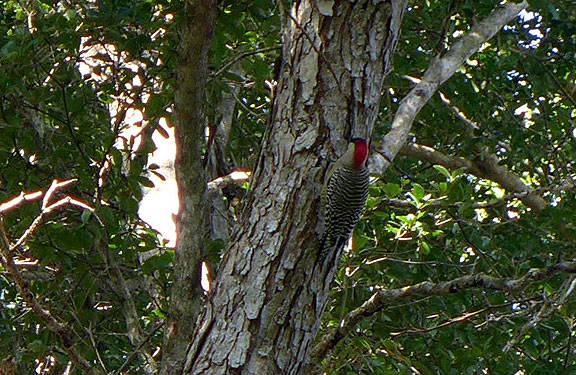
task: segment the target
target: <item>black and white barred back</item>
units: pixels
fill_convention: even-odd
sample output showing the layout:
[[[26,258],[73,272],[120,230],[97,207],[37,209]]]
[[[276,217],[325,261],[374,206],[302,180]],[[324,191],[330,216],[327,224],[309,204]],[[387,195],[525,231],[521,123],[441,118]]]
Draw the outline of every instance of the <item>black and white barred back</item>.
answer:
[[[326,187],[325,204],[325,227],[323,235],[320,241],[320,246],[318,258],[322,262],[332,252],[339,254],[345,245],[349,238],[362,213],[364,205],[368,195],[369,185],[369,173],[368,168],[364,167],[358,169],[354,169],[346,167],[342,167],[335,170],[329,179]]]

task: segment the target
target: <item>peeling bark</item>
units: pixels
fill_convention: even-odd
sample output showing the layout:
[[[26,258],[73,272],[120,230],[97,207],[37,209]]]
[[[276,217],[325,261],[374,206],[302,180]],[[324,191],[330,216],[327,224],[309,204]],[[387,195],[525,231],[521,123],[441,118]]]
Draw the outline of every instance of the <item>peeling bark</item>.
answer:
[[[213,294],[196,326],[196,331],[186,357],[184,374],[302,374],[310,346],[316,334],[336,265],[336,256],[324,267],[315,264],[317,248],[317,234],[314,228],[318,227],[320,187],[329,161],[342,152],[350,135],[369,136],[377,114],[383,80],[396,44],[406,1],[311,2],[305,0],[295,2],[285,19],[283,52],[284,62],[270,125],[265,135],[242,218],[231,239],[231,247],[222,261]]]

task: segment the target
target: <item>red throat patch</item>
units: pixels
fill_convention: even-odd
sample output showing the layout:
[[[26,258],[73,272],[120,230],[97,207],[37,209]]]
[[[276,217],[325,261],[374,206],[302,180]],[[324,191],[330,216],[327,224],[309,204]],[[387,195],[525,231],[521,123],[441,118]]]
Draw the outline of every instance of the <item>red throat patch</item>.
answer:
[[[365,162],[367,158],[368,154],[368,145],[366,141],[362,139],[358,140],[357,140],[353,143],[355,144],[354,151],[354,167],[355,169],[359,169]]]

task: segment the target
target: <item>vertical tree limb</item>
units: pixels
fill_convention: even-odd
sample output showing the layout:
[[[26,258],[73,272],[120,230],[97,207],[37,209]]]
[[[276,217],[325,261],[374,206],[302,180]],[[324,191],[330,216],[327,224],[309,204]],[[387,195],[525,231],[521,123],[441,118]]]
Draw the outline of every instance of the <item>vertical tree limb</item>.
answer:
[[[179,62],[175,100],[176,124],[175,128],[177,149],[175,167],[179,193],[180,211],[176,222],[177,242],[174,264],[174,276],[164,348],[162,374],[175,374],[182,366],[185,352],[199,312],[203,304],[203,293],[200,283],[206,228],[205,191],[207,182],[202,163],[204,140],[204,119],[203,114],[204,90],[207,74],[207,55],[210,48],[216,17],[217,0],[190,0],[186,2],[182,33],[179,48]]]

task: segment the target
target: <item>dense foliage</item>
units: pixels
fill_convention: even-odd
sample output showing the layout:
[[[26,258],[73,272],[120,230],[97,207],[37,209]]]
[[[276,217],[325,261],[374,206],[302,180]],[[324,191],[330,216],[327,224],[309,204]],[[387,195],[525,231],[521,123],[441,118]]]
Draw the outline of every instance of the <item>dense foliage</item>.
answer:
[[[164,121],[170,122],[175,83],[176,48],[183,4],[171,1],[0,1],[0,203],[23,192],[46,191],[53,180],[76,179],[75,183],[56,192],[53,202],[68,195],[94,209],[66,205],[49,214],[12,256],[38,302],[73,331],[76,350],[88,361],[108,371],[140,372],[145,360],[137,354],[144,348],[159,357],[170,279],[171,250],[164,248],[160,236],[137,216],[144,187],[151,187],[162,173],[147,161],[155,147],[151,137],[155,130],[165,136]],[[530,270],[572,259],[576,232],[574,170],[576,99],[576,10],[569,1],[537,2],[475,54],[426,106],[414,124],[411,142],[429,147],[451,158],[460,157],[481,166],[496,155],[498,162],[544,199],[548,206],[541,212],[526,206],[522,195],[507,191],[488,173],[476,173],[405,153],[372,187],[366,211],[354,236],[352,249],[344,255],[322,329],[333,327],[380,288],[396,288],[426,281],[439,282],[478,272],[501,278],[520,278]],[[576,304],[572,297],[574,278],[561,272],[514,294],[472,288],[448,295],[392,300],[386,308],[364,319],[325,360],[326,373],[427,374],[564,374],[576,369],[572,338]],[[271,1],[229,1],[221,1],[211,56],[206,108],[207,125],[221,121],[223,97],[234,98],[232,121],[222,169],[251,168],[267,123],[275,64],[279,63],[281,8]],[[373,138],[374,143],[388,130],[399,102],[435,56],[448,50],[458,37],[493,10],[497,1],[412,1],[403,21],[402,34],[382,98],[380,115]],[[61,373],[69,360],[59,337],[26,305],[3,261],[0,282],[0,360],[12,355],[24,374],[56,360],[55,373]],[[3,227],[9,240],[14,244],[44,208],[38,198],[3,214]]]
[[[399,287],[426,281],[443,281],[474,273],[482,273],[505,278],[519,278],[531,269],[574,258],[574,140],[575,97],[573,91],[574,41],[575,13],[564,8],[545,7],[522,15],[517,23],[509,25],[469,60],[420,114],[413,129],[413,142],[431,147],[444,154],[481,162],[490,154],[495,154],[503,165],[532,189],[538,189],[549,207],[537,215],[495,182],[412,157],[399,157],[381,180],[372,187],[368,208],[356,237],[354,253],[348,256],[339,276],[331,317],[333,325],[353,306],[359,306],[377,287]],[[337,352],[338,359],[331,367],[341,374],[360,368],[365,372],[462,374],[567,373],[575,368],[572,341],[575,302],[569,298],[558,306],[553,304],[571,294],[569,275],[559,275],[540,283],[535,283],[522,294],[514,295],[483,290],[470,290],[449,296],[429,297],[413,301],[394,301],[373,319],[366,320]],[[394,62],[394,71],[386,80],[391,89],[384,94],[379,132],[385,134],[398,102],[412,85],[405,75],[418,77],[427,67],[432,56],[449,48],[457,36],[491,9],[465,1],[461,4],[414,5],[404,18],[403,35]],[[518,334],[540,311],[547,317],[525,332]],[[501,351],[511,339],[516,343],[506,354]]]

